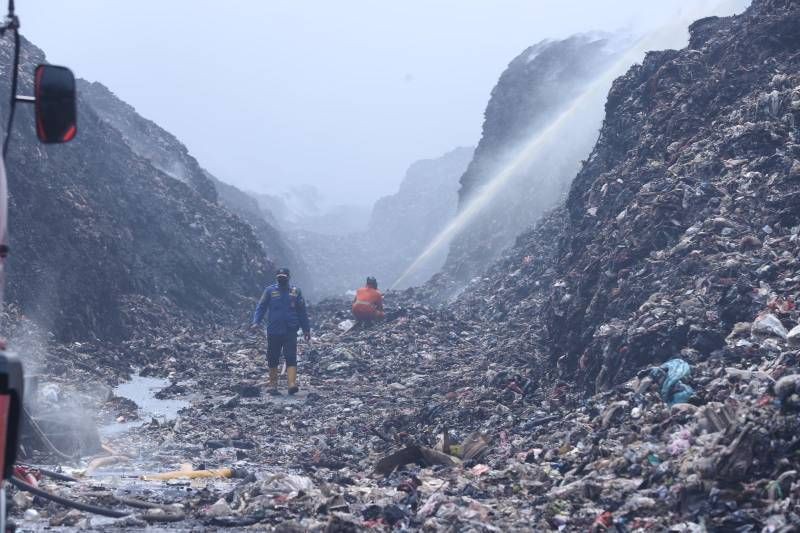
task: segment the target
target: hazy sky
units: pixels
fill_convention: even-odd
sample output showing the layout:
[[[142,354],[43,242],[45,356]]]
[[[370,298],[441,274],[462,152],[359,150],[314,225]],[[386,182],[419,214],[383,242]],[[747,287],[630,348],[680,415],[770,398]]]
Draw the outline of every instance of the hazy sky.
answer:
[[[334,201],[367,203],[395,190],[411,162],[439,155],[455,147],[477,144],[489,94],[502,70],[520,51],[544,38],[564,37],[579,31],[652,28],[690,6],[719,4],[711,0],[343,0],[216,0],[16,0],[23,34],[45,50],[50,61],[71,66],[78,76],[103,83],[142,113],[182,139],[203,166],[225,181],[254,190],[276,193],[294,184],[313,184]]]

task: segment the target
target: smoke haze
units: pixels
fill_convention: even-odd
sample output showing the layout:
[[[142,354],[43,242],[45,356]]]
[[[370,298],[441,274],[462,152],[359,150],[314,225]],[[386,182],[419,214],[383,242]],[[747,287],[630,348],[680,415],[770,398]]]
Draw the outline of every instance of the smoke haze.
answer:
[[[49,61],[71,65],[80,77],[103,81],[118,95],[183,140],[202,165],[222,179],[251,191],[274,194],[299,185],[314,185],[330,202],[367,204],[395,190],[409,164],[418,159],[438,156],[457,146],[474,145],[479,140],[483,109],[497,78],[519,51],[545,38],[563,38],[577,32],[596,30],[646,32],[689,9],[706,15],[729,7],[695,0],[664,0],[656,3],[633,0],[584,1],[528,0],[479,1],[331,2],[216,2],[187,0],[122,2],[25,0],[20,7],[23,33],[50,53]]]

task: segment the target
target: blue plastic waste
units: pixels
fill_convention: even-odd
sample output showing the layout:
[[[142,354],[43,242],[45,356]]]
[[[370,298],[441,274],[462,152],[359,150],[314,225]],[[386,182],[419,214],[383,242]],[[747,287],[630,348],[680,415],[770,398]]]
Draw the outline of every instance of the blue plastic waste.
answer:
[[[694,389],[681,381],[691,374],[691,368],[688,362],[679,358],[667,361],[656,370],[667,374],[662,384],[660,393],[663,400],[670,405],[686,402],[694,393]]]

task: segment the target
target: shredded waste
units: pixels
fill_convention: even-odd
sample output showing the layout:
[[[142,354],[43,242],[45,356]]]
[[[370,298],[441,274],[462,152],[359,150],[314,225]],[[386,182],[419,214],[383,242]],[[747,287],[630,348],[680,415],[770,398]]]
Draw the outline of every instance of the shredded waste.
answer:
[[[792,531],[800,528],[800,312],[796,304],[800,295],[800,143],[800,4],[783,0],[756,0],[744,15],[695,22],[687,49],[654,52],[613,84],[600,141],[575,180],[565,204],[546,216],[457,298],[441,304],[440,296],[453,293],[454,282],[444,274],[422,287],[387,293],[385,320],[354,327],[348,298],[311,305],[314,339],[299,346],[299,393],[277,396],[264,394],[267,373],[263,335],[235,325],[197,326],[163,309],[133,301],[129,313],[149,317],[130,339],[117,343],[89,342],[27,346],[46,383],[47,398],[78,397],[98,424],[123,423],[140,415],[137,404],[114,395],[112,388],[136,372],[169,380],[157,397],[185,402],[175,418],[154,418],[120,433],[108,433],[94,449],[54,442],[45,447],[34,438],[24,445],[24,463],[10,492],[10,513],[22,528],[122,529],[127,528],[346,531],[373,529],[504,531]],[[3,316],[21,338],[32,327],[12,305]]]

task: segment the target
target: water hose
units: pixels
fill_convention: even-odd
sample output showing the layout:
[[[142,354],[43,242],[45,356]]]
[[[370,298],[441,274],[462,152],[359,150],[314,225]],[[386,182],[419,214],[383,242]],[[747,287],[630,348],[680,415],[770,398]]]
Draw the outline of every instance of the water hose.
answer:
[[[70,482],[75,482],[80,481],[76,478],[62,473],[49,470],[37,467],[32,467],[32,466],[28,468],[38,472],[44,476],[53,479],[61,481]]]
[[[10,477],[9,482],[19,489],[71,508],[90,513],[113,518],[122,518],[130,515],[132,513],[125,511],[121,511],[100,507],[72,500],[56,495],[31,485],[15,477]]]

